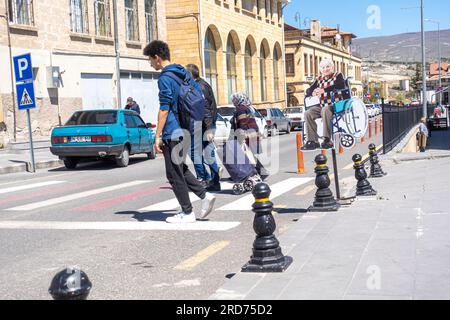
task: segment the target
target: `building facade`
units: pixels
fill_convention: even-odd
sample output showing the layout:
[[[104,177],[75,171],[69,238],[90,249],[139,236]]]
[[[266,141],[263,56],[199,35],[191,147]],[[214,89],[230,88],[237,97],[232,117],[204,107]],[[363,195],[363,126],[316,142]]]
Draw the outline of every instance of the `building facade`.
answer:
[[[5,145],[11,140],[27,139],[28,133],[25,111],[17,111],[17,103],[13,101],[14,83],[11,66],[12,56],[30,52],[32,58],[34,82],[37,107],[31,111],[33,135],[47,137],[53,127],[66,121],[74,111],[84,109],[113,108],[123,107],[128,96],[133,97],[141,107],[141,115],[145,121],[156,122],[158,106],[157,72],[152,69],[142,51],[146,44],[153,39],[166,39],[165,0],[72,0],[62,1],[40,0],[8,0],[0,2],[0,60],[0,73],[2,77],[0,84],[0,128],[4,129],[0,135]],[[116,71],[115,26],[117,27],[120,74]],[[116,89],[120,78],[120,96]],[[116,20],[113,8],[117,5]]]
[[[362,60],[358,57],[352,54],[350,49],[351,39],[355,37],[352,33],[341,32],[335,28],[321,26],[319,21],[313,20],[311,23],[311,29],[302,30],[285,24],[285,30],[286,70],[288,102],[289,106],[304,106],[305,92],[313,83],[316,77],[320,75],[319,65],[323,58],[327,58],[333,61],[336,72],[342,72],[349,81],[353,95],[362,98],[363,94],[362,74],[361,69]]]
[[[278,107],[282,108],[286,106],[284,58],[283,53],[283,7],[288,1],[266,0],[166,0],[167,20],[167,37],[171,50],[173,62],[185,65],[191,63],[197,64],[202,71],[202,76],[212,85],[219,106],[231,104],[230,95],[238,90],[248,93],[255,107]]]

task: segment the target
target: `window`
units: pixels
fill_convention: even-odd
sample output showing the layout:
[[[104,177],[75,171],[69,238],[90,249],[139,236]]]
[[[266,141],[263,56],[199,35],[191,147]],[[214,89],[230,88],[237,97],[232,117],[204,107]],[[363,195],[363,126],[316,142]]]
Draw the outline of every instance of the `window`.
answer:
[[[266,61],[267,55],[266,50],[263,44],[261,45],[260,56],[260,79],[261,97],[261,101],[266,101],[267,99],[266,86],[267,77],[266,72]]]
[[[126,39],[129,41],[139,41],[138,15],[137,4],[137,0],[125,0],[125,11],[126,33]]]
[[[71,27],[71,31],[77,33],[88,33],[88,16],[86,0],[70,0],[70,9]]]
[[[294,58],[294,54],[286,54],[286,73],[289,75],[295,75],[295,69]]]
[[[277,49],[275,48],[273,56],[273,62],[274,90],[274,98],[276,101],[279,100],[279,75],[279,67],[280,55]]]
[[[154,41],[154,35],[155,29],[154,24],[156,19],[155,18],[156,9],[155,5],[156,1],[154,0],[145,0],[145,15],[146,31],[147,43],[150,43],[153,39]]]
[[[308,74],[308,55],[306,54],[304,54],[304,75],[307,76]]]
[[[271,0],[265,0],[266,16],[267,19],[270,19],[271,17]]]
[[[205,79],[211,86],[213,90],[215,97],[218,97],[218,83],[217,60],[217,49],[215,44],[214,37],[210,29],[208,29],[206,34],[204,47],[205,47],[204,51],[205,65]]]
[[[313,57],[314,56],[310,55],[310,59],[309,70],[309,76],[312,76],[313,74],[313,70],[314,66]]]
[[[253,55],[250,43],[250,42],[247,38],[245,46],[245,53],[244,57],[245,65],[245,76],[246,92],[250,99],[251,100],[253,100],[253,78],[252,61],[252,57]]]
[[[33,0],[8,0],[9,18],[12,23],[24,25],[34,25],[33,12]]]
[[[76,111],[66,123],[65,126],[76,125],[88,125],[109,124],[117,124],[117,111]]]
[[[242,0],[242,7],[243,9],[248,11],[253,12],[253,0]]]
[[[125,113],[125,119],[126,127],[129,128],[136,128],[137,126],[137,124],[135,123],[133,115],[128,113]]]
[[[109,0],[94,0],[95,21],[96,25],[96,35],[104,37],[111,37],[110,18],[110,7]]]
[[[282,15],[283,15],[282,12],[282,4],[277,1],[277,6],[278,18],[278,22],[281,23]]]
[[[231,95],[236,92],[236,82],[237,78],[236,73],[236,52],[234,44],[231,35],[229,35],[228,38],[227,42],[226,61],[227,71],[228,93],[228,100],[230,104],[231,102]]]
[[[140,117],[141,116],[135,115],[133,115],[133,119],[137,126],[138,127],[146,127],[146,125]]]

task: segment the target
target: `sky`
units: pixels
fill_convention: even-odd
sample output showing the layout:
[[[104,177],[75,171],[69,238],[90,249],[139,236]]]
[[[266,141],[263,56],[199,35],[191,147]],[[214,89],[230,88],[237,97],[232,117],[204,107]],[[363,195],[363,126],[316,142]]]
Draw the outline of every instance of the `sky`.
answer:
[[[334,0],[291,0],[290,4],[287,5],[284,11],[286,23],[299,28],[299,22],[294,18],[300,16],[301,24],[302,28],[305,28],[305,21],[309,29],[308,19],[319,19],[323,25],[336,27],[340,23],[340,30],[355,33],[360,38],[376,36],[384,36],[402,33],[413,32],[420,32],[421,28],[420,19],[420,0],[342,0],[338,1]],[[424,0],[424,14],[425,18],[436,20],[440,21],[441,30],[446,29],[450,29],[450,0]],[[437,24],[428,22],[425,22],[425,31],[437,30]],[[404,10],[401,8],[413,8]]]

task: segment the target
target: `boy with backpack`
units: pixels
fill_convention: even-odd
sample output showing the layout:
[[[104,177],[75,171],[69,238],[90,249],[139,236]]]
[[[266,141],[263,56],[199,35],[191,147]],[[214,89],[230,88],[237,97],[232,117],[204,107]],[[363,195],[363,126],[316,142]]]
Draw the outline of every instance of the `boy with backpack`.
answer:
[[[212,211],[216,198],[211,194],[207,193],[202,185],[189,170],[185,162],[186,154],[189,149],[190,145],[182,141],[194,134],[195,128],[202,121],[204,114],[205,101],[199,86],[182,66],[170,63],[170,50],[166,42],[154,40],[144,48],[143,55],[148,56],[153,69],[162,71],[158,80],[160,107],[155,141],[156,151],[163,154],[165,160],[166,174],[182,210],[181,212],[174,216],[166,219],[167,223],[194,223],[196,219],[189,196],[189,191],[193,192],[201,199],[202,207],[199,219],[205,219]]]

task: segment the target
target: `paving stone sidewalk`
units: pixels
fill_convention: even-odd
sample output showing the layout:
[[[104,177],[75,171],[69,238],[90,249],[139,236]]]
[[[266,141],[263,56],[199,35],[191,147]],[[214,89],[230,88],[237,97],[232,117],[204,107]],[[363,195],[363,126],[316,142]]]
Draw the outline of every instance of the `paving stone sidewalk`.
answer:
[[[293,257],[294,261],[286,272],[278,274],[258,274],[238,273],[212,295],[209,299],[232,299],[257,300],[348,299],[450,299],[450,204],[450,158],[426,157],[422,154],[410,154],[410,160],[394,161],[393,157],[384,157],[383,168],[389,174],[383,178],[370,180],[378,195],[377,200],[359,200],[335,213],[307,213],[292,227],[278,238],[285,254]],[[442,133],[442,138],[448,139],[449,131]],[[432,148],[428,155],[434,152]],[[249,243],[249,257],[251,247]]]

